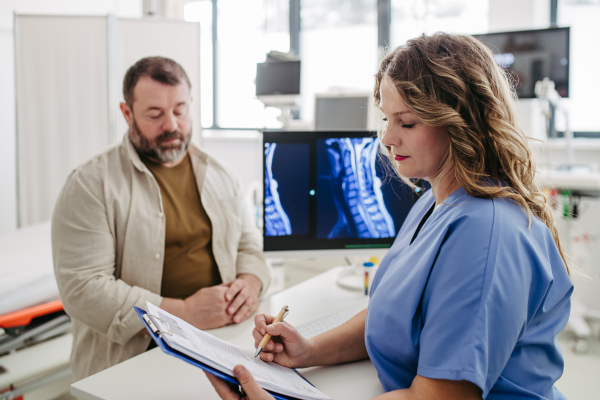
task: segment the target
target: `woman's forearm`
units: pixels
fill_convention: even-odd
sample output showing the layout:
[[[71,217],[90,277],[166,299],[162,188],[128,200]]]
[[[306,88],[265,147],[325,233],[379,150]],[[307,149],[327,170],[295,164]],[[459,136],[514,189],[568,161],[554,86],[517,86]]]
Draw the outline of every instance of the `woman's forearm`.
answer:
[[[368,358],[364,337],[366,316],[368,311],[364,310],[348,321],[340,326],[319,335],[311,339],[311,365],[319,366],[336,364],[360,360]]]
[[[371,400],[435,400],[439,399],[452,400],[481,400],[482,396],[482,390],[472,383],[467,381],[456,381],[440,379],[433,379],[427,378],[417,375],[413,381],[411,387],[406,389],[391,391],[377,397]]]

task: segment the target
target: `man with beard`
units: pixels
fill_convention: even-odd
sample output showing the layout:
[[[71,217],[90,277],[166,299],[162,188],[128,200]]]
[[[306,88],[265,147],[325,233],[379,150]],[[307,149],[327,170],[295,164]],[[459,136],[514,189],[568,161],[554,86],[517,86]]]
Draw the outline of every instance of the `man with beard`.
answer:
[[[55,273],[64,307],[72,319],[74,340],[71,361],[74,379],[79,380],[143,352],[153,344],[132,306],[144,308],[147,300],[201,329],[210,329],[245,320],[257,310],[259,297],[265,292],[271,278],[262,255],[262,238],[244,207],[238,182],[225,166],[190,143],[192,130],[190,82],[183,68],[171,59],[150,56],[139,61],[127,71],[123,86],[124,101],[120,107],[130,129],[121,143],[79,167],[70,175],[57,201],[52,222],[52,242]]]

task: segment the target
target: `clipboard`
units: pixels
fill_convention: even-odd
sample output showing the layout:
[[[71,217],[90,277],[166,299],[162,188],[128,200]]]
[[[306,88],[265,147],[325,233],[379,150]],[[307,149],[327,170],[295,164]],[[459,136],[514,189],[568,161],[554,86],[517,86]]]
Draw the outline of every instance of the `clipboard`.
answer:
[[[138,307],[134,306],[134,309],[148,331],[151,337],[157,345],[164,353],[182,360],[216,376],[221,379],[238,386],[240,385],[239,381],[233,376],[228,375],[216,369],[182,353],[170,347],[161,337],[164,334],[171,334],[171,333],[158,330],[148,315],[146,311]],[[297,398],[284,395],[267,390],[275,399],[282,400],[303,400]],[[303,379],[314,387],[312,384],[297,371],[294,368],[293,371]],[[148,323],[144,317],[148,318],[150,325]]]

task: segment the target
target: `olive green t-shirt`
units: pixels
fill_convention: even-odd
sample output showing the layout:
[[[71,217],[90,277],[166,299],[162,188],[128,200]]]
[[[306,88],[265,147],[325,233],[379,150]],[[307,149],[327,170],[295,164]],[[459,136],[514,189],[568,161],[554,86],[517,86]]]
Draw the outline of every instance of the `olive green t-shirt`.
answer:
[[[184,160],[175,167],[167,167],[146,158],[141,158],[155,178],[160,188],[166,223],[166,232],[163,271],[160,295],[164,297],[183,299],[193,294],[199,289],[219,284],[222,282],[212,251],[212,228],[211,223],[201,203],[197,180],[201,186],[206,170],[206,163],[198,166],[200,176],[195,176],[189,154],[186,154]]]

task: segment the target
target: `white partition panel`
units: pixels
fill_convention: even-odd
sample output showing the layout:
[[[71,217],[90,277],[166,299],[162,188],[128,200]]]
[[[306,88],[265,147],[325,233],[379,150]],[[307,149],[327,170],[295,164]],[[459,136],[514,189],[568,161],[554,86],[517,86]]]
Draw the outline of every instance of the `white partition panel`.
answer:
[[[82,17],[17,15],[15,23],[17,98],[17,132],[19,225],[23,226],[49,219],[52,213],[55,201],[69,173],[80,164],[107,146],[109,129],[108,118],[108,17]]]
[[[161,56],[170,58],[182,65],[188,75],[192,85],[193,104],[192,113],[195,141],[199,141],[200,121],[200,28],[198,23],[178,21],[140,19],[116,19],[117,31],[116,38],[117,60],[116,74],[118,101],[123,101],[122,84],[124,76],[128,68],[141,58],[149,56]],[[122,136],[127,130],[127,125],[120,111],[117,117],[116,141],[121,140]]]
[[[0,71],[0,116],[0,143],[2,143],[2,154],[0,158],[0,193],[0,235],[15,231],[17,227],[17,219],[16,214],[17,206],[16,201],[17,197],[16,192],[16,153],[15,116],[14,67],[13,50],[14,38],[11,30],[0,28]]]

